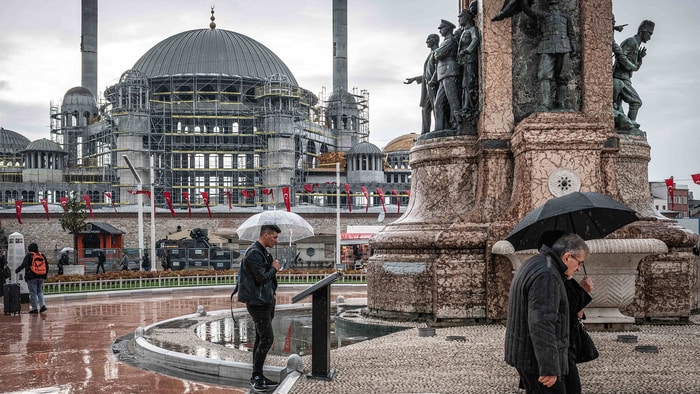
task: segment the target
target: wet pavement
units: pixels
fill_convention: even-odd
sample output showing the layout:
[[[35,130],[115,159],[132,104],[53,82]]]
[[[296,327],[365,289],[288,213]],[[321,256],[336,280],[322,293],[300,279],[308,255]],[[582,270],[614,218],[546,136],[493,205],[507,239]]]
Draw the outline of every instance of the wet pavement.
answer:
[[[230,309],[229,288],[200,288],[126,293],[120,292],[47,298],[48,311],[40,315],[28,315],[28,305],[23,303],[23,313],[18,316],[0,316],[0,391],[36,393],[184,393],[198,392],[217,393],[243,393],[247,390],[164,375],[120,362],[111,349],[115,340],[134,332],[135,328],[194,313],[200,304],[210,311]],[[498,324],[437,329],[434,337],[421,337],[415,328],[333,350],[330,363],[336,375],[332,381],[300,378],[288,392],[296,393],[518,393],[516,371],[503,362],[504,327]],[[694,314],[689,325],[641,325],[631,332],[596,332],[590,333],[602,355],[597,360],[579,366],[585,393],[700,393],[700,316]],[[364,297],[364,290],[336,290],[334,285],[333,296]],[[288,304],[299,289],[281,291],[278,304]],[[638,343],[627,343],[617,340],[621,334],[638,336]],[[656,346],[657,352],[641,352],[634,350],[637,345]],[[269,364],[284,366],[284,357],[269,357]],[[304,367],[309,373],[310,357],[304,356]],[[250,354],[230,349],[246,360]]]
[[[29,304],[22,304],[22,313],[18,316],[0,315],[0,392],[67,393],[183,393],[187,392],[228,393],[245,393],[245,390],[182,379],[144,370],[119,361],[112,351],[112,343],[119,338],[134,332],[137,327],[150,325],[170,318],[194,313],[198,305],[202,305],[208,310],[225,310],[231,307],[229,295],[231,288],[208,288],[153,291],[118,292],[46,297],[47,312],[38,315],[28,314]],[[279,294],[279,303],[290,303],[295,292]],[[236,303],[235,308],[244,306]]]

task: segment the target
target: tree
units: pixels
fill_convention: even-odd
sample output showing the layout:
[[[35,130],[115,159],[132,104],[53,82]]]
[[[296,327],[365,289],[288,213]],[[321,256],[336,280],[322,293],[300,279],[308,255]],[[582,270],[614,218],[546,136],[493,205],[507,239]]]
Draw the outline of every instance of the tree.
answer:
[[[84,229],[88,215],[86,211],[86,204],[77,197],[77,193],[71,193],[71,196],[65,200],[62,200],[61,204],[64,210],[60,220],[61,224],[63,230],[73,234],[73,247],[76,252],[74,257],[77,258],[77,236],[79,232]]]

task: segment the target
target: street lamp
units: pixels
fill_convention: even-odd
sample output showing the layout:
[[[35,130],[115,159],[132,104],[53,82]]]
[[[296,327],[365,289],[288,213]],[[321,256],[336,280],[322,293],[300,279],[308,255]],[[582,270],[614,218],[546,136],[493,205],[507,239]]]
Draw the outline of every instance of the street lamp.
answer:
[[[144,243],[143,220],[142,193],[137,193],[138,217],[138,231],[139,253],[139,258],[142,259],[144,251]],[[137,182],[137,191],[140,191],[142,187],[142,180],[135,168],[130,160],[127,155],[122,155],[122,156]],[[155,266],[155,262],[153,260],[151,261],[152,267]]]

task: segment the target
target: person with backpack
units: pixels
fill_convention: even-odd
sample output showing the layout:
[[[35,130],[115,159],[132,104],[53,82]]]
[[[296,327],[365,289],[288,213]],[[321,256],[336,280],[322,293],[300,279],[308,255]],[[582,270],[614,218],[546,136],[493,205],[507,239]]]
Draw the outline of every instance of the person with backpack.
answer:
[[[28,252],[25,256],[21,265],[16,268],[15,273],[19,274],[21,270],[25,270],[24,277],[25,281],[27,282],[31,307],[30,314],[38,314],[47,310],[43,292],[43,284],[45,279],[47,279],[47,270],[48,272],[47,260],[44,254],[39,252],[37,243],[30,243],[28,247]]]

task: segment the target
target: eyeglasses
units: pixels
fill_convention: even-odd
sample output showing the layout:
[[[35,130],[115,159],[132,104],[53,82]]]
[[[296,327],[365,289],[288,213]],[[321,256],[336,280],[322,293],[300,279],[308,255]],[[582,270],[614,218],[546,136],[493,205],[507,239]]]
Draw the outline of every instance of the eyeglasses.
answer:
[[[574,259],[578,264],[582,266],[584,263],[584,261],[579,260],[575,257],[572,255],[569,256]]]

